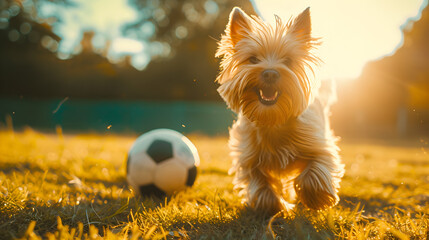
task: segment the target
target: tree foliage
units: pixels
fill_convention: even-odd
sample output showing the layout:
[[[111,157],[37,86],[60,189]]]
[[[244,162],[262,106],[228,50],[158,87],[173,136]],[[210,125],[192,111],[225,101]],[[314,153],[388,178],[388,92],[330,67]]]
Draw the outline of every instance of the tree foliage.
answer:
[[[37,16],[37,6],[32,2],[33,19],[29,21],[22,17],[25,6],[16,1],[9,1],[6,7],[17,6],[22,14],[9,18],[9,22],[18,21],[16,27],[11,24],[0,31],[1,70],[0,91],[1,96],[46,97],[137,99],[166,100],[219,100],[214,82],[218,66],[214,54],[216,47],[216,40],[224,30],[230,10],[237,4],[252,13],[251,4],[246,0],[233,2],[218,0],[216,1],[137,1],[132,3],[141,13],[138,21],[123,28],[124,35],[136,38],[148,44],[152,61],[144,71],[138,71],[130,65],[131,57],[125,57],[119,61],[112,61],[106,57],[105,52],[93,52],[92,39],[97,33],[93,32],[84,33],[80,45],[81,51],[71,59],[60,60],[56,57],[58,44],[61,40],[52,30],[52,25],[61,24],[61,19],[42,19]],[[19,26],[28,22],[34,30],[36,25],[46,30],[43,36],[34,41],[19,30]],[[18,31],[20,35],[18,41],[9,37],[11,31]],[[69,2],[53,2],[57,4],[72,4]],[[153,28],[153,34],[148,34],[148,29]]]

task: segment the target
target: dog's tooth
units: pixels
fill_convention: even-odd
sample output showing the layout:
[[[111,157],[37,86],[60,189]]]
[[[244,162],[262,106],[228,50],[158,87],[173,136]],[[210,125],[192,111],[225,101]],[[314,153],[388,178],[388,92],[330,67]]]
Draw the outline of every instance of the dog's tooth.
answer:
[[[263,100],[268,100],[263,93],[262,89],[259,90],[260,95]]]

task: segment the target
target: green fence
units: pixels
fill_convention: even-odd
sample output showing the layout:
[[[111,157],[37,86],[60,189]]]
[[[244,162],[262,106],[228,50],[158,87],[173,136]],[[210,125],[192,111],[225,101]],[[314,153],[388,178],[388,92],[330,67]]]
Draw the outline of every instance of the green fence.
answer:
[[[20,129],[26,126],[29,126],[37,130],[48,131],[54,131],[56,126],[60,125],[65,132],[93,132],[102,133],[106,132],[123,133],[142,133],[155,128],[168,128],[176,130],[183,133],[200,133],[210,135],[225,135],[236,116],[222,103],[206,102],[158,102],[136,101],[118,101],[110,100],[102,101],[66,99],[46,100],[22,99],[0,99],[0,108],[1,124],[6,126],[7,118],[11,119],[15,129]]]

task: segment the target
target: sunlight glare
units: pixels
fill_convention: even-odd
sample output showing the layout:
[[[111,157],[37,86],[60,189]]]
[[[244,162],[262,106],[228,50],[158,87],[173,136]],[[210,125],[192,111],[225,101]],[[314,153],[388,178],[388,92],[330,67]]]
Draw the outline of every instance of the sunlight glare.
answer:
[[[144,50],[143,45],[140,41],[128,38],[117,38],[113,40],[112,44],[111,49],[114,53],[123,54],[129,54],[138,53]]]

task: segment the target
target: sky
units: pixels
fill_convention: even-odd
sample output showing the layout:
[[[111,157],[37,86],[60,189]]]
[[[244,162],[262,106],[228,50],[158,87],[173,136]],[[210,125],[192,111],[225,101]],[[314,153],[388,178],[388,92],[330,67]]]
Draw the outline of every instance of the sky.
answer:
[[[320,69],[319,76],[325,78],[352,79],[359,76],[363,67],[368,61],[377,59],[393,53],[402,43],[401,27],[406,26],[407,19],[418,19],[422,5],[426,5],[428,0],[322,0],[251,0],[257,11],[267,21],[273,22],[275,14],[286,20],[297,15],[310,5],[312,19],[313,35],[321,38],[323,43],[319,48],[318,54],[324,62]],[[128,54],[132,56],[131,64],[138,69],[143,70],[151,59],[151,45],[141,39],[122,36],[121,29],[125,24],[135,21],[138,16],[137,10],[131,7],[126,0],[111,0],[107,1],[99,0],[73,0],[77,7],[60,7],[47,4],[42,9],[42,15],[48,16],[57,11],[61,17],[62,23],[55,25],[54,31],[62,37],[58,51],[59,55],[65,57],[74,52],[79,44],[84,30],[93,30],[97,33],[93,40],[94,48],[103,48],[108,39],[112,40],[108,56],[113,61],[122,56]],[[146,30],[153,33],[154,29],[149,26]]]
[[[52,3],[45,3],[41,8],[41,16],[51,16],[57,13],[61,18],[61,23],[54,25],[54,32],[62,37],[58,50],[59,58],[67,58],[71,54],[79,50],[75,47],[79,45],[83,32],[91,30],[97,33],[93,39],[94,48],[99,49],[104,48],[107,40],[111,40],[108,56],[113,62],[124,55],[132,55],[132,65],[138,69],[143,70],[149,62],[150,58],[147,46],[144,42],[136,38],[124,37],[120,29],[127,24],[137,20],[138,16],[137,10],[130,6],[126,0],[71,0],[75,7],[62,6]]]
[[[253,0],[252,2],[258,12],[266,21],[273,22],[275,14],[286,20],[292,16],[296,16],[306,8],[310,7],[312,22],[313,37],[322,37],[322,44],[317,52],[324,62],[319,73],[321,78],[353,79],[359,76],[365,64],[369,61],[378,59],[384,56],[393,54],[396,49],[401,46],[403,40],[401,28],[406,26],[407,19],[418,19],[423,5],[427,5],[427,1],[419,0],[329,0]]]

